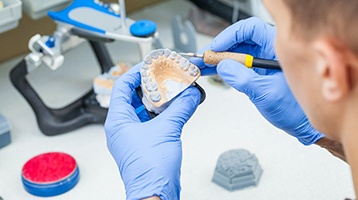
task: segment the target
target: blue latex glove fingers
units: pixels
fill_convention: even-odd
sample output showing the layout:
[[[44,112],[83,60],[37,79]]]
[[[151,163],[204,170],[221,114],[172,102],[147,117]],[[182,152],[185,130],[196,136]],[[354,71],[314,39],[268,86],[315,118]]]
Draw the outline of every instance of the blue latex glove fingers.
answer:
[[[296,138],[305,145],[309,145],[314,143],[320,138],[324,137],[324,135],[315,130],[310,124],[305,114],[289,89],[282,72],[277,72],[274,74],[266,76],[260,75],[244,66],[240,63],[233,60],[225,60],[220,62],[217,68],[219,76],[237,90],[246,94],[254,104],[261,114],[271,123],[278,128],[283,130]]]
[[[232,25],[227,28],[217,36],[216,36],[211,44],[210,49],[214,51],[227,51],[243,53],[249,54],[255,57],[269,59],[276,59],[276,55],[274,49],[274,39],[276,32],[275,28],[264,22],[258,18],[254,17],[248,19],[240,21]]]
[[[127,199],[139,199],[154,196],[158,196],[162,199],[179,199],[180,195],[180,171],[182,155],[182,150],[180,137],[183,126],[194,112],[198,105],[200,100],[200,92],[195,88],[189,88],[181,93],[172,103],[167,109],[154,119],[142,123],[136,113],[136,106],[141,105],[137,100],[134,94],[135,88],[139,86],[140,80],[139,65],[138,64],[117,80],[113,89],[110,107],[105,124],[105,128],[107,139],[107,144],[110,151],[117,164],[126,189]]]
[[[207,50],[211,50],[219,52],[225,51],[250,54],[255,57],[259,58],[272,59],[277,60],[277,58],[274,49],[274,43],[273,39],[276,31],[275,28],[269,25],[258,18],[254,17],[248,19],[240,21],[227,28],[217,36],[214,39],[211,44],[206,46],[197,52],[201,54]],[[217,69],[211,65],[205,64],[201,58],[191,58],[190,61],[196,65],[201,69],[202,75],[212,75],[217,73]],[[270,70],[254,68],[257,73],[263,75],[267,75],[272,74],[277,72],[277,70]],[[265,37],[261,36],[264,31],[265,33]]]

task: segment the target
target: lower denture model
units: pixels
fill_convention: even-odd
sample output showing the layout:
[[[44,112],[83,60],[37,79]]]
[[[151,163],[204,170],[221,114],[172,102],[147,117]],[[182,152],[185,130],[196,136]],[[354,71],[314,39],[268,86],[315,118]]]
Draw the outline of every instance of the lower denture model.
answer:
[[[143,97],[142,101],[144,105],[148,110],[157,114],[161,113],[165,108],[169,106],[170,102],[179,94],[195,82],[200,76],[200,71],[197,66],[189,62],[189,60],[181,56],[174,51],[167,49],[159,49],[153,51],[145,57],[140,70],[141,78],[141,88],[143,93]]]

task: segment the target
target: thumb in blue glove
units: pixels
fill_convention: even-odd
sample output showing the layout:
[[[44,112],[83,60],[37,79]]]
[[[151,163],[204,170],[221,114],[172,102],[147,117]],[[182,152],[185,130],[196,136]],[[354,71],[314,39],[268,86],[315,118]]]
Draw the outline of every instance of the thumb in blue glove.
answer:
[[[198,106],[200,99],[200,93],[196,88],[191,87],[183,91],[170,105],[170,106],[154,119],[148,121],[142,122],[136,112],[136,107],[132,103],[138,103],[137,95],[133,95],[135,89],[140,83],[139,63],[116,81],[112,93],[111,102],[105,124],[105,128],[107,139],[107,145],[119,168],[120,173],[126,189],[127,199],[140,199],[154,196],[158,196],[162,199],[179,199],[180,195],[180,172],[182,156],[182,146],[180,138],[183,126],[190,118]]]

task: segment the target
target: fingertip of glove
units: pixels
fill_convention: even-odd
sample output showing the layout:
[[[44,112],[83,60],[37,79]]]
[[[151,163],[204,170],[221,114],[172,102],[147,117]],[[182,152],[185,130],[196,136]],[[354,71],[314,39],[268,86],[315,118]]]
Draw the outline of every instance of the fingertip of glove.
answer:
[[[218,36],[214,38],[210,46],[210,49],[213,51],[221,51],[226,50],[222,48],[221,42],[218,41],[222,40],[220,38],[220,33]]]
[[[202,58],[197,58],[193,57],[189,59],[189,61],[200,68],[204,66],[205,66],[205,64]]]
[[[217,66],[217,71],[219,75],[222,75],[228,73],[232,74],[233,70],[233,68],[236,68],[237,71],[242,64],[230,59],[224,59],[226,60],[222,60]]]

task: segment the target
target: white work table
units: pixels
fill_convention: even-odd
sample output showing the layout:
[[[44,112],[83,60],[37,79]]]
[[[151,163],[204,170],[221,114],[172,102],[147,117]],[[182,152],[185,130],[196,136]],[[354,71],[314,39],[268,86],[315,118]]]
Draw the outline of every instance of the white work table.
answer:
[[[181,176],[182,189],[181,196],[183,200],[211,199],[230,200],[234,199],[255,200],[275,200],[279,199],[300,200],[305,199],[342,200],[346,197],[354,198],[354,193],[349,166],[323,149],[314,145],[305,147],[292,137],[270,125],[259,113],[246,96],[233,89],[210,84],[207,77],[202,77],[197,81],[204,89],[207,95],[206,99],[186,125],[182,133],[183,149],[183,158]],[[30,106],[9,81],[9,72],[19,60],[18,58],[0,64],[0,113],[10,120],[12,143],[0,150],[0,195],[6,200],[38,200],[43,198],[33,196],[24,190],[21,180],[21,169],[27,160],[39,154],[52,151],[66,152],[76,158],[80,171],[80,181],[73,189],[64,194],[46,199],[50,200],[89,199],[114,200],[125,199],[125,190],[115,163],[107,149],[103,125],[90,125],[61,135],[50,137],[44,135],[38,128],[34,113]],[[65,64],[55,72],[44,66],[37,69],[28,77],[30,82],[47,104],[53,107],[61,107],[80,96],[90,89],[93,79],[100,71],[87,42],[65,54]],[[230,192],[211,182],[218,157],[225,151],[238,148],[246,149],[256,155],[263,170],[258,186],[236,191]],[[145,9],[131,15],[133,19],[149,19],[156,22],[165,47],[173,47],[170,25],[171,17],[175,14],[185,15],[191,5],[185,1],[176,1],[172,0]],[[139,61],[138,51],[134,45],[116,42],[108,46],[115,61],[126,61],[134,63]],[[198,46],[202,47],[211,41],[210,37],[198,35]]]

